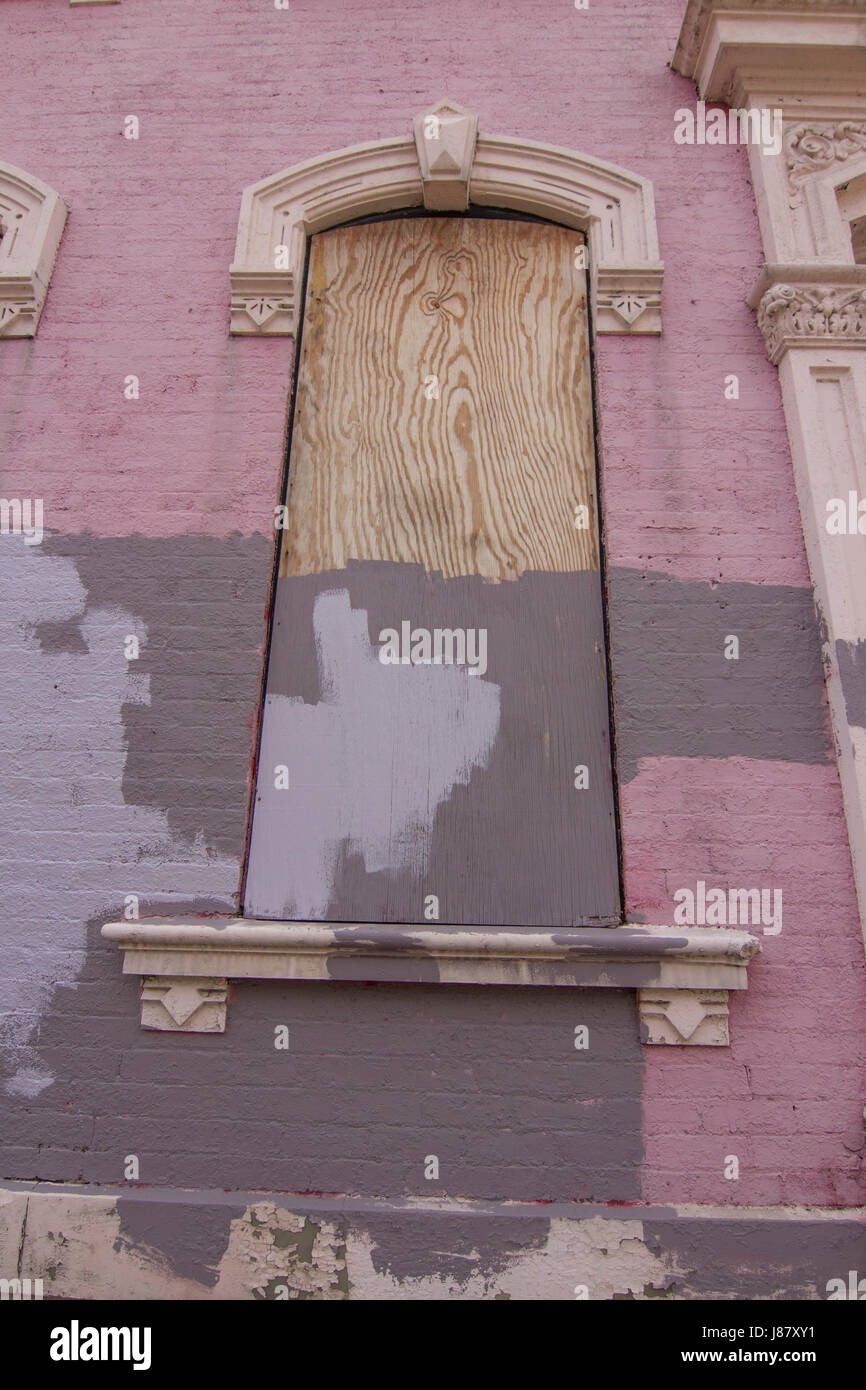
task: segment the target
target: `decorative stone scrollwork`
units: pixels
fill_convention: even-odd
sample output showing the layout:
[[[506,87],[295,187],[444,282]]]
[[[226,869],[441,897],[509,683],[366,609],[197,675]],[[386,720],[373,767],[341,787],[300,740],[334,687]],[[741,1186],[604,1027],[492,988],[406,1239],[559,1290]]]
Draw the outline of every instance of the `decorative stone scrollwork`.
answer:
[[[787,129],[785,133],[785,146],[788,177],[792,188],[796,189],[802,179],[812,173],[827,169],[838,161],[843,161],[858,151],[866,150],[866,122],[849,120],[835,122],[799,123]]]
[[[852,343],[866,345],[866,286],[797,285],[780,283],[770,287],[763,296],[758,307],[757,320],[772,361],[777,364],[787,348],[795,345],[812,347],[832,344],[849,347]]]

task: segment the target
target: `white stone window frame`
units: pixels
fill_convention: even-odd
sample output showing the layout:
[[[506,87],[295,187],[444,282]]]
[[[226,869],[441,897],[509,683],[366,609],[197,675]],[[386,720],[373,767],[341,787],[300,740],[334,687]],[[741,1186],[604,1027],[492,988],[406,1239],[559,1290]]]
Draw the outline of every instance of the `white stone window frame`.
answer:
[[[556,929],[480,926],[431,928],[426,924],[345,924],[317,921],[279,923],[227,917],[216,922],[161,920],[106,923],[101,935],[122,948],[124,972],[139,977],[142,1026],[162,1031],[223,1032],[231,980],[327,980],[626,989],[637,991],[642,1041],[648,1044],[728,1046],[728,993],[747,988],[747,965],[760,950],[760,940],[744,931],[627,923],[617,927]],[[314,159],[252,185],[244,191],[231,282],[231,332],[239,336],[295,335],[308,237],[363,216],[421,207],[437,213],[485,206],[531,214],[583,232],[588,239],[591,310],[595,334],[660,334],[662,267],[659,257],[652,186],[648,181],[611,164],[560,149],[511,138],[478,136],[475,115],[447,100],[416,116],[411,137],[364,144]],[[278,247],[287,265],[275,265]]]
[[[856,265],[851,234],[851,224],[866,215],[866,111],[862,123],[863,149],[861,153],[848,155],[825,170],[805,176],[802,181],[802,196],[808,211],[818,252],[817,260],[826,260],[831,264]],[[846,199],[846,191],[851,184],[858,185]]]
[[[67,216],[67,208],[60,196],[49,186],[34,176],[8,163],[0,162],[0,225],[4,229],[0,244],[0,338],[26,338],[35,336]]]
[[[552,146],[511,138],[478,134],[476,117],[454,102],[442,101],[415,118],[412,135],[358,145],[307,161],[249,186],[243,193],[234,262],[230,269],[232,334],[295,335],[307,239],[314,234],[364,216],[422,207],[432,211],[466,211],[470,204],[529,213],[587,234],[595,333],[659,334],[663,267],[659,257],[652,183],[615,165]],[[275,268],[278,247],[286,247],[288,268]],[[435,142],[424,132],[439,128]]]
[[[783,112],[782,152],[768,155],[753,145],[748,154],[765,260],[748,300],[779,376],[808,561],[821,623],[824,667],[861,921],[866,942],[866,728],[852,719],[839,664],[839,650],[866,643],[866,540],[862,535],[828,535],[826,504],[831,498],[866,497],[866,266],[856,263],[841,189],[866,173],[866,0],[754,0],[747,11],[734,0],[689,0],[672,67],[695,82],[699,98],[735,107],[770,108]]]

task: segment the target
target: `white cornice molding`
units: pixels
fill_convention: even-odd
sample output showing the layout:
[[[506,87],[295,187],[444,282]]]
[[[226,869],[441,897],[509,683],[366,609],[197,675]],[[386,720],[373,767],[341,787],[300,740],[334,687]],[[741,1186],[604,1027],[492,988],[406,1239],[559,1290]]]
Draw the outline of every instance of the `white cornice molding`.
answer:
[[[727,991],[747,988],[747,966],[761,948],[759,939],[742,930],[630,924],[612,928],[441,927],[311,922],[272,922],[228,918],[213,924],[164,920],[106,923],[101,936],[122,948],[124,973],[141,977],[142,1025],[169,1031],[223,1031],[229,980],[327,980],[638,989],[646,1043],[727,1044]]]
[[[648,181],[611,164],[561,149],[514,138],[476,135],[477,118],[452,102],[441,102],[414,119],[412,136],[364,144],[318,157],[249,186],[243,193],[234,262],[231,267],[231,330],[233,334],[292,335],[296,330],[307,236],[365,216],[411,208],[462,210],[471,204],[529,213],[587,233],[596,332],[656,335],[661,331],[661,290],[663,270],[659,257],[652,186]],[[435,121],[441,122],[441,153],[432,155],[426,129],[436,131]]]
[[[823,93],[862,92],[866,33],[864,0],[689,0],[672,64],[673,70],[695,80],[701,98],[738,104],[747,92],[772,91],[792,97],[802,89]]]
[[[67,208],[58,194],[45,183],[15,166],[0,162],[0,318],[0,337],[10,338],[31,337],[35,335],[67,215]]]

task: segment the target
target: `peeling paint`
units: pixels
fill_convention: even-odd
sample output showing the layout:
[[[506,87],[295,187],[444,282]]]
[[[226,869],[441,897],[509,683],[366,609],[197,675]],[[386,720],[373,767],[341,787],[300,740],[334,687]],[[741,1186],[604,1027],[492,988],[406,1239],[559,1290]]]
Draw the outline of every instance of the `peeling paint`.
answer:
[[[17,1260],[27,1277],[47,1280],[57,1298],[311,1300],[570,1300],[584,1296],[590,1301],[827,1299],[829,1281],[866,1268],[866,1231],[859,1212],[757,1209],[639,1207],[629,1210],[553,1202],[540,1211],[537,1204],[430,1202],[403,1204],[242,1193],[152,1193],[140,1190],[120,1197],[33,1188],[26,1192],[0,1188],[0,1274]],[[122,1229],[118,1207],[127,1206]]]
[[[338,1301],[346,1299],[349,1294],[345,1238],[341,1222],[314,1221],[308,1216],[296,1214],[274,1201],[259,1201],[233,1222],[230,1245],[222,1266],[219,1293],[221,1297],[239,1297],[293,1301],[317,1300]]]
[[[143,1247],[159,1252],[177,1273],[207,1286],[214,1286],[218,1280],[220,1262],[228,1247],[231,1221],[241,1213],[227,1205],[191,1205],[180,1202],[163,1203],[130,1197],[118,1199],[117,1207],[120,1229],[115,1245],[116,1251],[123,1247],[139,1250]]]

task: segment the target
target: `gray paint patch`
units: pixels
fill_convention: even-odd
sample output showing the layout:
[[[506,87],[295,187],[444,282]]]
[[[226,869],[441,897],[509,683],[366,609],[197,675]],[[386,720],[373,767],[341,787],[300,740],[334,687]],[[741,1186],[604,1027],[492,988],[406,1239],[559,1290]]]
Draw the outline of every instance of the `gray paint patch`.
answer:
[[[117,953],[92,928],[86,975],[75,989],[60,987],[40,1027],[40,1053],[62,1084],[31,1102],[0,1096],[0,1122],[7,1173],[14,1178],[120,1185],[124,1154],[139,1156],[141,1181],[154,1188],[345,1194],[347,1199],[392,1197],[435,1202],[446,1196],[485,1201],[637,1202],[640,1198],[642,1058],[634,994],[610,989],[580,991],[430,984],[253,983],[234,986],[228,1034],[178,1037],[139,1029],[136,981],[119,976]],[[432,1152],[440,1159],[440,1181],[425,1180],[424,1160]],[[589,1049],[574,1049],[574,1028],[578,1022],[589,1029]],[[290,1049],[274,1048],[276,1026],[290,1027]]]
[[[676,580],[664,575],[614,568],[609,574],[609,612],[619,778],[627,782],[638,773],[640,758],[665,756],[726,758],[737,756],[812,764],[832,761],[817,622],[810,589],[737,583],[716,585]],[[727,634],[739,637],[739,660],[726,660],[723,654]]]
[[[337,955],[327,958],[328,975],[335,980],[366,980],[378,982],[389,982],[438,983],[440,976],[438,966],[434,958],[418,958],[410,960],[397,961],[369,956],[357,957]]]
[[[679,1298],[721,1297],[736,1300],[767,1299],[827,1299],[827,1280],[847,1277],[851,1268],[866,1274],[866,1223],[851,1221],[732,1219],[680,1219],[668,1222],[648,1221],[644,1226],[647,1248],[671,1260],[673,1268],[690,1272],[673,1277],[668,1286],[670,1295]]]
[[[529,574],[512,583],[490,584],[475,576],[445,580],[419,565],[351,562],[343,571],[279,580],[245,911],[251,915],[349,921],[538,926],[610,924],[619,920],[619,878],[609,745],[609,722],[597,573]],[[473,676],[460,667],[392,666],[378,663],[378,634],[405,619],[415,628],[484,628],[487,634],[487,672]],[[273,788],[273,767],[295,762],[289,791]],[[574,769],[579,762],[589,766],[589,789],[575,790]],[[439,918],[424,915],[429,894],[439,899]]]
[[[84,612],[107,608],[133,615],[112,628],[121,650],[125,631],[140,635],[141,657],[127,664],[130,671],[148,684],[147,702],[123,702],[122,715],[128,750],[121,775],[124,802],[159,810],[166,816],[171,837],[190,845],[201,839],[210,851],[241,857],[245,840],[251,728],[257,714],[272,554],[272,541],[260,535],[244,538],[237,534],[224,538],[188,536],[170,538],[47,536],[41,548],[46,554],[71,558],[85,592]]]
[[[0,895],[15,910],[5,912],[0,927],[3,967],[0,973],[0,1035],[7,1093],[32,1098],[51,1085],[56,1063],[70,1064],[62,1048],[48,1064],[42,1038],[34,1045],[44,1009],[56,986],[74,982],[83,961],[87,923],[117,914],[130,893],[170,914],[172,902],[232,905],[236,900],[239,855],[244,833],[244,791],[258,678],[255,658],[251,656],[247,706],[223,706],[211,682],[192,700],[195,717],[183,718],[182,689],[183,644],[177,640],[166,651],[166,633],[182,627],[183,605],[174,600],[174,629],[154,598],[159,620],[152,631],[139,615],[172,569],[170,543],[99,542],[89,538],[47,538],[40,547],[28,547],[19,536],[0,536],[0,641],[4,655],[0,671],[0,755],[5,775],[0,831],[8,850],[0,865]],[[212,796],[184,780],[193,766],[206,768],[215,733],[230,747],[234,783],[221,785],[218,806],[231,809],[233,857],[222,855],[211,844],[222,842]],[[145,762],[153,744],[159,747],[166,806],[178,799],[178,814],[126,802],[128,760]],[[210,542],[210,565],[221,576],[231,569],[232,546]],[[142,643],[142,660],[127,662],[123,638],[134,631]],[[100,577],[98,599],[83,586],[77,567]],[[171,832],[178,815],[189,832],[180,844]],[[185,540],[178,545],[181,567],[193,565]],[[250,555],[238,554],[242,587]],[[126,748],[131,732],[138,740],[138,754]],[[58,1118],[55,1134],[62,1136],[69,1119]],[[118,959],[113,960],[113,975],[120,988]],[[183,752],[168,754],[174,738]],[[159,696],[155,715],[151,700],[155,688]],[[52,1143],[52,1128],[46,1127],[45,1145]],[[208,586],[200,568],[198,584]]]
[[[490,1278],[503,1271],[520,1255],[543,1248],[549,1235],[550,1220],[542,1217],[534,1219],[503,1214],[484,1216],[424,1212],[416,1213],[406,1212],[399,1215],[383,1215],[367,1220],[362,1228],[372,1241],[371,1260],[376,1273],[388,1275],[401,1283],[411,1278],[438,1277],[460,1285],[479,1275]]]
[[[859,639],[856,643],[837,639],[835,647],[848,721],[850,724],[866,728],[866,639]]]
[[[195,1280],[208,1287],[214,1287],[219,1277],[218,1265],[228,1246],[232,1220],[245,1214],[245,1204],[196,1204],[147,1202],[131,1198],[120,1198],[117,1203],[121,1234],[115,1242],[115,1250],[145,1246],[160,1252],[179,1275]]]
[[[43,652],[55,651],[87,653],[88,648],[80,627],[80,614],[65,621],[59,622],[43,622],[37,625],[35,633]]]

